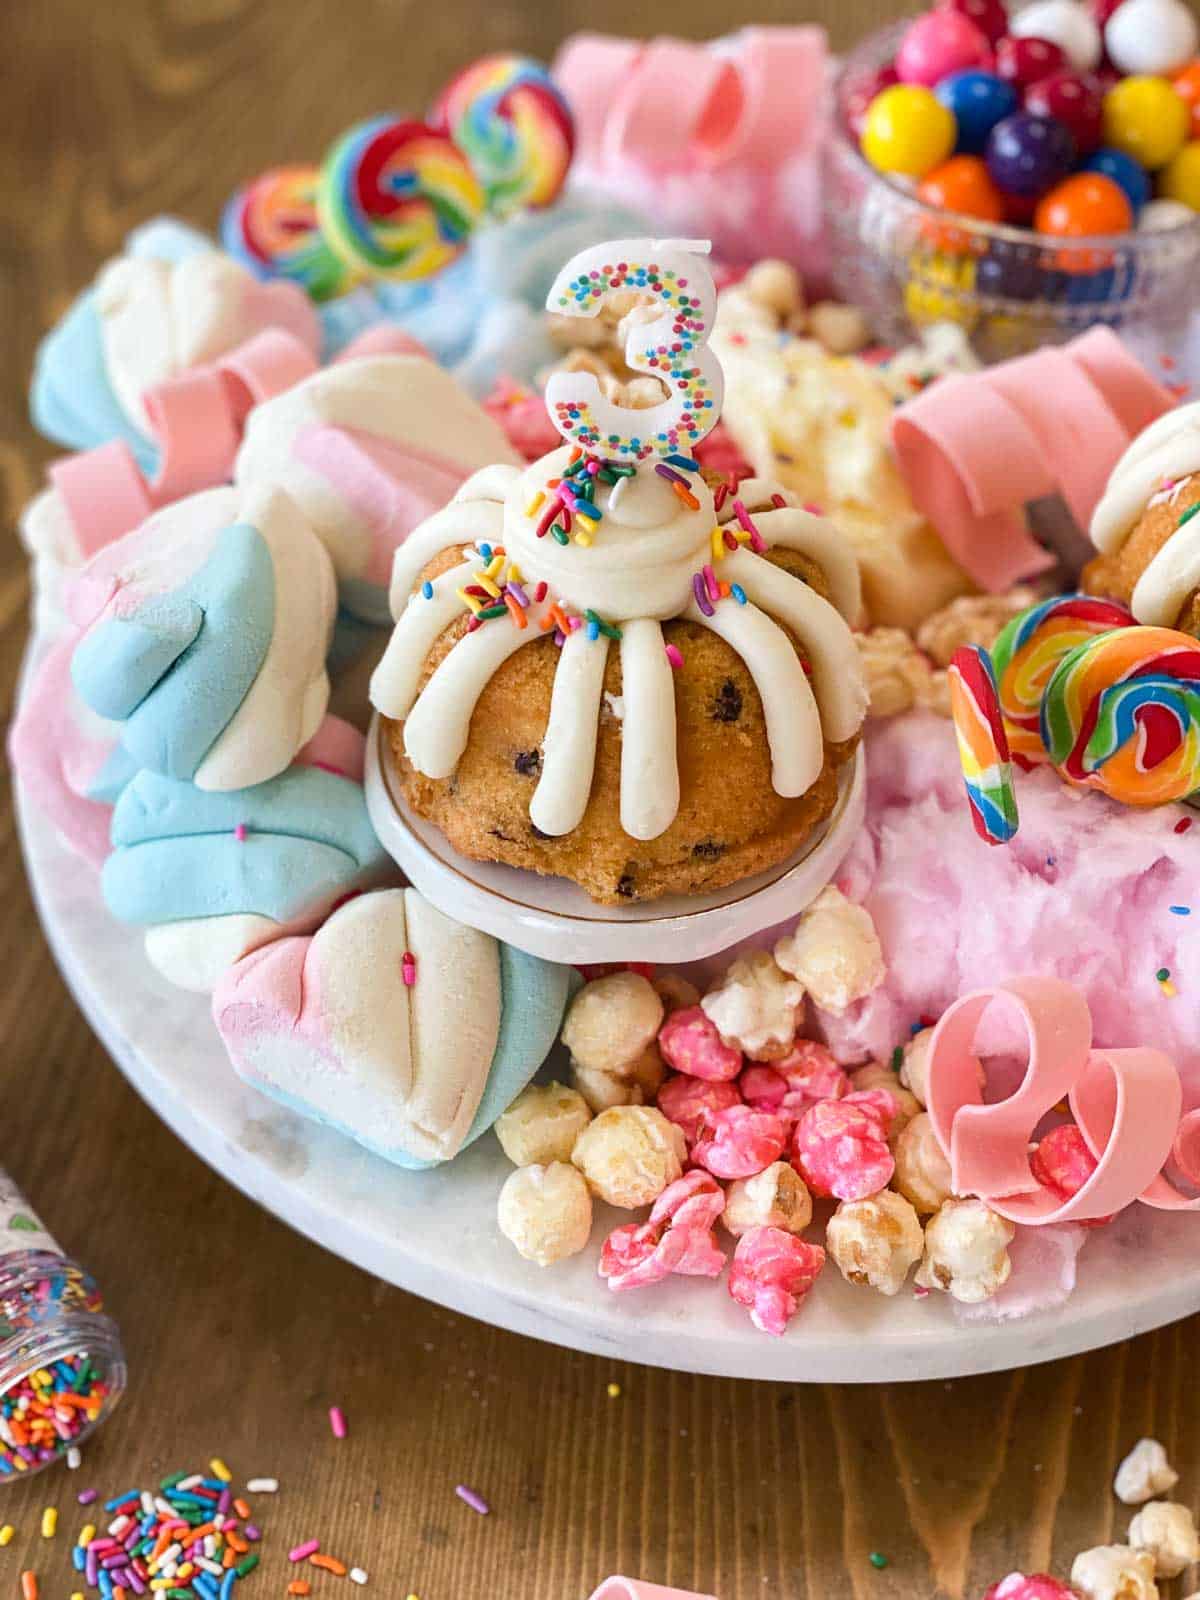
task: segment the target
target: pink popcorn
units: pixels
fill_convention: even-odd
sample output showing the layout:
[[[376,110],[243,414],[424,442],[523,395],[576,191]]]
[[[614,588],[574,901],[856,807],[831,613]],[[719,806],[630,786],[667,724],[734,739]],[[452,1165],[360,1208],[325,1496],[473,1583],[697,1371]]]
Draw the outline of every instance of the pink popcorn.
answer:
[[[1025,1574],[1013,1572],[989,1588],[983,1596],[983,1600],[1079,1600],[1077,1590],[1047,1574]]]
[[[672,1122],[681,1128],[690,1149],[699,1135],[701,1122],[710,1119],[718,1113],[742,1103],[742,1096],[737,1083],[727,1080],[711,1081],[679,1074],[667,1079],[660,1088],[656,1102],[660,1111]]]
[[[781,1336],[826,1262],[824,1250],[778,1228],[764,1226],[751,1229],[739,1239],[734,1255],[728,1282],[729,1293],[736,1302],[749,1310],[752,1322],[759,1330],[776,1337]]]
[[[894,1159],[886,1141],[894,1103],[884,1091],[855,1092],[838,1100],[822,1100],[808,1109],[798,1122],[793,1136],[792,1155],[793,1163],[815,1195],[846,1200],[869,1198],[887,1185],[894,1173]]]
[[[773,1111],[786,1121],[795,1122],[813,1104],[821,1100],[841,1098],[851,1092],[850,1079],[823,1044],[810,1040],[797,1040],[787,1056],[769,1066],[751,1065],[743,1071],[738,1081],[743,1098],[756,1109]]]
[[[691,1152],[691,1159],[718,1178],[733,1179],[754,1176],[776,1161],[784,1151],[787,1141],[787,1124],[777,1115],[745,1105],[734,1105],[704,1117]]]
[[[1096,1170],[1097,1162],[1077,1124],[1065,1123],[1053,1129],[1040,1140],[1030,1157],[1030,1166],[1035,1178],[1063,1202],[1072,1198]],[[1112,1215],[1083,1221],[1082,1226],[1102,1226],[1112,1220]]]
[[[741,1052],[723,1042],[717,1028],[698,1005],[670,1013],[658,1034],[660,1052],[667,1063],[678,1071],[706,1081],[722,1081],[734,1079],[742,1069],[743,1059]]]
[[[718,1247],[713,1229],[725,1205],[724,1192],[708,1173],[694,1170],[668,1186],[656,1202],[646,1223],[625,1225],[615,1229],[603,1243],[598,1271],[613,1292],[642,1287],[661,1281],[671,1274],[717,1277],[723,1269],[726,1257]]]

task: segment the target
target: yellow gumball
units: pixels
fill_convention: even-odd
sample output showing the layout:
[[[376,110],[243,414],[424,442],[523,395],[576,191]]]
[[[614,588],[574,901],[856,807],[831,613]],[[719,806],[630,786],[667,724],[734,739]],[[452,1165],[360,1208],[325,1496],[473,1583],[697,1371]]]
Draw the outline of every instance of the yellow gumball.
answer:
[[[1151,171],[1163,166],[1179,152],[1188,136],[1191,115],[1185,101],[1165,79],[1147,75],[1134,75],[1119,81],[1105,95],[1103,103],[1103,144],[1123,151]]]
[[[957,124],[953,114],[929,89],[915,85],[897,84],[886,88],[873,99],[868,109],[861,136],[861,148],[868,162],[879,171],[921,178],[943,162],[953,150],[957,134]]]
[[[936,252],[914,252],[908,260],[910,275],[904,291],[905,308],[911,323],[918,328],[945,321],[957,322],[969,332],[977,323],[980,313],[974,297],[975,279],[975,261],[971,258]]]
[[[1184,145],[1161,172],[1158,183],[1158,193],[1161,198],[1178,201],[1196,211],[1200,211],[1200,140],[1194,140]]]

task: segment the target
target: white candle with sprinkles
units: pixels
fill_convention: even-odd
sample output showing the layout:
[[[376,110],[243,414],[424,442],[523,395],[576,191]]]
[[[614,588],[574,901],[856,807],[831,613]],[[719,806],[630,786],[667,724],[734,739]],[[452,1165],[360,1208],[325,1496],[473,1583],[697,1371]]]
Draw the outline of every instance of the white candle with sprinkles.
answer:
[[[546,404],[552,423],[567,441],[596,456],[615,461],[634,461],[680,454],[688,456],[719,420],[723,391],[722,367],[707,345],[716,311],[716,289],[704,258],[712,249],[708,241],[658,240],[647,238],[612,241],[581,251],[566,264],[554,282],[546,302],[548,310],[563,316],[595,317],[614,295],[642,294],[659,313],[642,321],[631,317],[625,324],[624,360],[631,370],[660,380],[668,394],[661,403],[641,410],[617,405],[603,396],[594,373],[555,373],[546,388]]]

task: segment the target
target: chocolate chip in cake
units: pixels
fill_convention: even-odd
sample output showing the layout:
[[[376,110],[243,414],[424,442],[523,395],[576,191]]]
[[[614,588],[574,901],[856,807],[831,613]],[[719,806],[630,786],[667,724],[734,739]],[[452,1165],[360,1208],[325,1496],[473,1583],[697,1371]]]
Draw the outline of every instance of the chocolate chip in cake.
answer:
[[[627,871],[618,881],[616,887],[616,892],[618,896],[631,899],[637,897],[633,875]]]
[[[514,769],[520,775],[526,777],[536,776],[541,771],[541,754],[538,749],[519,752],[514,759]]]
[[[489,836],[497,839],[503,842],[510,843],[516,842],[511,837],[499,829],[488,829]]]
[[[725,852],[726,846],[721,842],[710,840],[702,840],[693,845],[691,853],[693,857],[702,860],[718,860]]]
[[[721,686],[713,703],[712,716],[714,720],[725,723],[732,723],[739,719],[742,709],[742,696],[740,691],[731,679],[726,679]]]

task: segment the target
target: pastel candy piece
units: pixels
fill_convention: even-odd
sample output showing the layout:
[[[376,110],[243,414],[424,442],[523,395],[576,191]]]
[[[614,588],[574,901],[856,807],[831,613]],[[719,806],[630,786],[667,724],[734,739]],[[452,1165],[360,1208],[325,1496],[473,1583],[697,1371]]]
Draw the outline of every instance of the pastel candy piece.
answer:
[[[235,1070],[244,1080],[301,1114],[337,1130],[394,1164],[418,1170],[452,1158],[488,1128],[533,1076],[554,1042],[572,981],[569,969],[530,957],[447,918],[409,888],[361,895],[336,911],[312,938],[286,939],[248,957],[227,973],[214,993],[213,1014]],[[405,982],[406,954],[414,958],[412,985]]]
[[[100,714],[122,721],[121,743],[140,766],[209,789],[242,789],[281,773],[320,725],[330,695],[325,663],[336,606],[333,576],[326,553],[292,500],[278,488],[206,491],[168,507],[98,554],[82,573],[71,598],[74,615],[88,629],[75,651],[71,676],[82,699]]]
[[[715,1596],[677,1589],[619,1576],[606,1579],[593,1594],[590,1600],[716,1600]]]
[[[298,762],[280,776],[247,789],[215,793],[142,770],[127,784],[112,815],[112,853],[103,866],[102,889],[107,907],[120,920],[147,927],[146,954],[159,971],[180,987],[209,992],[226,968],[266,942],[314,928],[337,901],[388,876],[392,867],[369,825],[361,784],[364,738],[339,720],[328,717]]]
[[[149,234],[136,251],[111,260],[38,349],[30,404],[35,424],[47,437],[76,450],[87,450],[119,438],[127,442],[145,473],[154,473],[158,454],[144,400],[148,391],[228,352],[270,327],[290,333],[315,355],[320,345],[320,328],[315,310],[296,284],[262,283],[232,259],[210,246],[203,251],[181,249],[169,260],[150,253],[155,236]]]
[[[240,486],[284,485],[328,551],[339,581],[343,607],[368,621],[388,621],[387,587],[395,551],[413,528],[450,499],[466,477],[486,464],[518,460],[500,427],[444,369],[420,355],[373,355],[334,364],[252,411],[235,465],[235,482]]]

